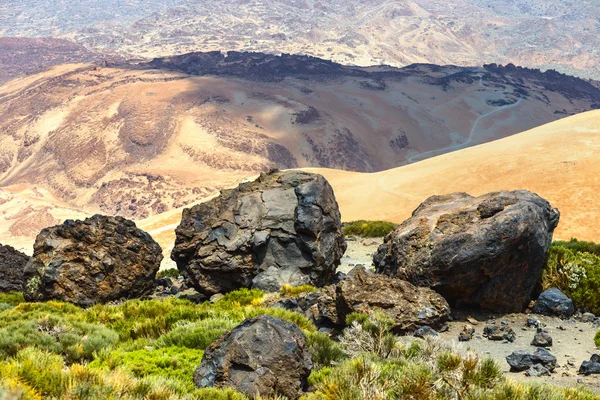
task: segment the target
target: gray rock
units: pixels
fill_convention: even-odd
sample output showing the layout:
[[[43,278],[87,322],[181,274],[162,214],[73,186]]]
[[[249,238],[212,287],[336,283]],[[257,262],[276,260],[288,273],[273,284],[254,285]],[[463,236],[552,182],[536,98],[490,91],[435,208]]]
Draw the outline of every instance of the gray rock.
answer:
[[[563,318],[569,318],[574,314],[575,308],[572,300],[567,297],[559,288],[551,288],[543,292],[542,292],[537,300],[533,309],[533,313],[550,316],[557,316]]]
[[[194,373],[194,383],[198,388],[217,387],[230,387],[251,397],[258,396],[284,396],[290,399],[298,399],[307,388],[307,380],[312,368],[311,356],[303,333],[295,324],[267,315],[247,320],[220,338],[206,349],[201,364]]]
[[[557,359],[550,352],[543,348],[539,348],[534,352],[523,350],[518,350],[510,354],[506,359],[511,368],[511,371],[524,371],[537,364],[541,365],[551,372],[555,369]]]
[[[541,275],[546,253],[559,220],[559,214],[547,201],[532,193],[525,191],[495,192],[476,198],[464,193],[430,197],[414,211],[412,216],[386,237],[373,259],[377,272],[409,281],[419,286],[430,287],[445,297],[452,306],[475,306],[486,310],[506,312],[520,312],[528,305],[533,291]]]
[[[252,281],[252,287],[255,288],[260,289],[266,292],[278,292],[283,285],[299,286],[311,283],[309,276],[304,274],[300,269],[294,266],[281,268],[271,266],[265,271],[258,274]]]
[[[171,256],[189,285],[208,296],[254,285],[270,290],[283,283],[310,283],[317,286],[331,284],[346,246],[341,226],[339,209],[332,188],[322,176],[300,171],[272,172],[259,176],[256,181],[242,183],[236,189],[223,190],[219,197],[184,210],[181,223],[176,231],[177,238]],[[285,270],[278,274],[273,270]]]
[[[29,260],[30,257],[10,246],[0,245],[0,293],[17,292],[21,292],[23,283],[23,271],[25,266]]]
[[[589,323],[593,322],[596,320],[596,316],[594,314],[587,312],[582,314],[580,320],[582,321],[580,322]]]
[[[593,354],[590,359],[589,361],[584,361],[580,367],[579,372],[581,374],[585,375],[600,374],[600,355],[596,354]]]
[[[525,373],[526,376],[534,377],[551,376],[551,372],[541,364],[535,364],[531,366],[530,366],[528,370]]]
[[[494,325],[484,327],[483,336],[488,338],[489,340],[498,341],[503,341],[512,342],[516,339],[516,335],[514,331],[507,325],[500,325],[502,326]]]
[[[429,326],[423,326],[421,327],[415,331],[413,335],[416,337],[422,338],[431,337],[439,337],[439,333]]]
[[[41,301],[53,299],[73,303],[84,307],[125,298],[137,298],[151,295],[155,286],[155,278],[163,258],[162,250],[149,234],[137,228],[134,222],[123,218],[96,215],[83,221],[66,220],[64,224],[44,229],[37,237],[34,246],[34,254],[24,269],[23,295],[27,301]]]
[[[533,339],[531,343],[532,346],[541,347],[551,347],[553,341],[550,335],[542,330],[543,329],[538,329],[538,330]]]

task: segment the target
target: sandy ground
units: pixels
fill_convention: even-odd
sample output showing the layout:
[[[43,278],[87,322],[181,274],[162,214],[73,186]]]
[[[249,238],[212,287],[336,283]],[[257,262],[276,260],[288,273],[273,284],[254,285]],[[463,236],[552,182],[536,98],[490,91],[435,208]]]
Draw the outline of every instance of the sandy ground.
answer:
[[[483,356],[489,356],[499,364],[508,378],[519,381],[545,383],[552,385],[574,387],[580,385],[600,394],[600,376],[586,376],[576,374],[583,361],[589,360],[591,355],[600,352],[594,344],[593,339],[595,334],[598,329],[593,327],[592,323],[585,323],[572,320],[563,320],[556,318],[537,315],[517,314],[501,315],[461,312],[454,311],[453,316],[456,320],[449,323],[450,330],[439,335],[442,340],[454,342],[466,349],[471,349]],[[505,358],[514,351],[519,350],[535,351],[536,347],[530,344],[536,332],[536,328],[526,328],[527,317],[535,318],[546,326],[547,331],[553,339],[553,346],[547,349],[557,358],[558,366],[552,376],[535,378],[525,376],[524,372],[520,373],[510,372],[510,368]],[[499,326],[501,321],[506,321],[516,334],[516,340],[512,343],[488,340],[482,336],[486,321],[493,319]],[[458,342],[458,336],[465,325],[472,325],[476,330],[474,338],[468,342]],[[466,321],[467,316],[479,321],[476,326]]]
[[[453,311],[453,321],[449,322],[449,330],[440,334],[440,339],[452,343],[462,349],[475,351],[481,355],[490,357],[498,363],[507,377],[518,381],[546,383],[554,385],[572,387],[580,385],[600,394],[600,376],[593,376],[587,377],[576,374],[583,361],[589,360],[591,355],[600,352],[594,344],[593,338],[598,328],[593,327],[593,323],[588,323],[530,314],[515,314],[503,315],[479,312]],[[535,351],[536,347],[530,344],[536,332],[536,328],[526,328],[526,322],[529,317],[534,318],[543,324],[553,339],[553,346],[547,349],[556,357],[559,365],[551,377],[542,377],[538,378],[528,377],[524,373],[512,373],[508,364],[504,358],[516,350],[526,350]],[[372,256],[383,240],[379,238],[375,239],[350,238],[347,251],[338,270],[347,273],[355,266],[362,265],[368,268],[372,268]],[[516,334],[516,340],[512,343],[505,343],[498,341],[491,341],[482,336],[484,328],[491,319],[500,326],[501,321],[506,321]],[[473,339],[468,342],[458,342],[458,335],[466,324],[472,326],[476,331]],[[468,323],[467,318],[475,320],[477,324]]]

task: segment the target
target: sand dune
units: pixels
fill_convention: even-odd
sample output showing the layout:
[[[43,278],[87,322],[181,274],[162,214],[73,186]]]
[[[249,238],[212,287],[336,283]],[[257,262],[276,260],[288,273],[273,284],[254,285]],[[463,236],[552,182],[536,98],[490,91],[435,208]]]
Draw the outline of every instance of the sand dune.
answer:
[[[600,206],[596,198],[600,192],[600,111],[592,111],[555,122],[500,140],[436,157],[417,163],[377,173],[368,174],[326,169],[309,169],[325,176],[334,187],[344,221],[363,219],[403,222],[423,200],[432,195],[462,191],[475,195],[480,195],[491,191],[525,189],[532,191],[547,199],[561,211],[561,219],[555,238],[566,239],[573,237],[583,240],[600,241]]]

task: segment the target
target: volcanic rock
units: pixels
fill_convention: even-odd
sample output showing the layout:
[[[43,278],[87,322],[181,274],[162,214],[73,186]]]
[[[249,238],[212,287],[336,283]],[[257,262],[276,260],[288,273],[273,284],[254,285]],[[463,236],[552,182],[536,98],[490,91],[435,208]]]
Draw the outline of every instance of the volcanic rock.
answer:
[[[257,286],[269,290],[278,290],[283,284],[306,283],[321,286],[331,283],[346,247],[341,226],[339,209],[331,186],[321,175],[298,171],[272,171],[262,175],[255,181],[242,183],[237,188],[222,191],[221,195],[209,201],[184,210],[181,223],[176,231],[177,239],[171,256],[189,285],[208,296],[241,288]]]
[[[369,273],[363,268],[357,267],[349,273],[348,279],[342,281],[336,285],[336,308],[338,322],[344,323],[347,315],[353,312],[368,313],[378,310],[389,316],[394,321],[393,332],[399,334],[413,332],[423,326],[428,326],[435,329],[441,328],[448,319],[450,312],[450,308],[444,298],[431,289],[417,287],[405,281],[379,274]]]
[[[24,254],[10,246],[0,245],[0,293],[17,292],[21,292],[23,281],[23,270],[30,257]]]
[[[83,221],[66,220],[64,224],[44,229],[36,238],[33,256],[24,269],[23,293],[27,301],[40,301],[54,299],[73,303],[84,307],[124,298],[137,298],[151,294],[155,286],[155,277],[163,257],[161,248],[147,233],[137,228],[134,222],[123,218],[96,215]]]
[[[307,380],[312,368],[311,356],[303,333],[295,324],[267,315],[263,315],[244,322],[220,338],[206,349],[201,364],[194,373],[194,383],[198,388],[217,387],[231,387],[251,397],[258,396],[284,396],[290,399],[298,399],[307,387]]]
[[[541,328],[538,328],[538,329],[531,343],[532,346],[541,347],[550,347],[552,346],[553,340],[551,336]]]
[[[556,316],[564,318],[568,318],[574,314],[575,308],[572,300],[565,295],[559,288],[551,288],[541,293],[533,309],[533,313],[550,316]]]
[[[540,364],[551,372],[555,369],[557,360],[549,351],[543,348],[537,348],[535,352],[533,352],[522,350],[518,350],[510,354],[506,359],[511,368],[511,371],[524,371],[536,364]]]
[[[463,329],[459,335],[458,340],[462,342],[466,341],[470,341],[473,337],[475,333],[475,330],[472,326],[468,325],[464,325]]]
[[[547,201],[528,191],[504,191],[490,193],[477,198],[464,193],[430,197],[413,212],[412,216],[387,236],[373,258],[377,272],[407,280],[419,286],[429,287],[442,294],[453,307],[474,306],[491,311],[506,312],[521,312],[528,303],[541,274],[546,252],[552,240],[553,232],[559,222],[559,212],[551,207]]]
[[[580,367],[579,371],[577,371],[581,374],[585,375],[600,374],[600,355],[597,354],[593,354],[590,359],[589,361],[584,361]]]
[[[489,340],[496,341],[505,341],[512,342],[516,339],[516,335],[512,328],[506,325],[499,326],[497,325],[485,326],[483,333],[483,336],[488,338]]]

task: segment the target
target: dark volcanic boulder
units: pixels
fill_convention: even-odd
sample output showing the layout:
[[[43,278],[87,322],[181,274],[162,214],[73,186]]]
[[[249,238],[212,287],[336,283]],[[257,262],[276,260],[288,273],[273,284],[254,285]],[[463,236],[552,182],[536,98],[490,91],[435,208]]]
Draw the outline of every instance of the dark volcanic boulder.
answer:
[[[154,280],[163,257],[161,248],[147,233],[137,228],[134,222],[118,217],[96,215],[83,221],[67,220],[64,224],[44,229],[37,237],[34,246],[34,255],[24,269],[24,280],[23,291],[26,301],[40,301],[54,299],[73,303],[84,307],[123,298],[135,298],[151,294],[155,285]]]
[[[493,311],[512,312],[522,311],[527,305],[541,274],[546,252],[552,240],[553,232],[559,222],[559,212],[543,199],[529,191],[493,192],[477,198],[464,193],[430,197],[413,212],[412,217],[387,236],[373,258],[377,272],[409,281],[419,286],[430,287],[444,296],[452,306],[474,306]]]
[[[540,294],[534,306],[533,313],[550,316],[556,316],[564,318],[569,318],[574,314],[575,310],[573,301],[569,298],[558,288],[550,288]]]
[[[0,293],[15,292],[19,292],[22,290],[23,278],[23,270],[30,257],[10,246],[0,245]]]
[[[198,388],[215,387],[231,387],[251,397],[258,395],[264,396],[281,395],[293,400],[299,398],[307,387],[307,380],[312,368],[311,356],[303,333],[295,324],[267,315],[247,320],[220,338],[206,349],[201,364],[194,373],[194,383]]]
[[[532,352],[523,350],[517,350],[506,357],[506,359],[511,368],[511,371],[523,371],[527,370],[534,365],[539,364],[551,372],[556,368],[557,360],[549,351],[543,348],[537,348],[536,352]]]
[[[236,188],[222,191],[221,195],[209,201],[184,210],[181,223],[176,231],[177,237],[171,256],[189,285],[206,295],[210,295],[255,285],[268,290],[276,290],[283,284],[298,282],[309,282],[320,287],[331,282],[346,248],[341,226],[339,209],[331,187],[321,175],[298,171],[272,172],[259,176],[256,181],[242,183]]]
[[[398,334],[411,333],[423,326],[427,326],[437,329],[441,328],[448,319],[450,312],[450,307],[444,298],[431,289],[416,287],[408,282],[378,274],[369,273],[362,268],[358,267],[350,272],[348,278],[337,284],[336,291],[337,324],[344,324],[347,315],[353,312],[368,313],[375,311],[381,311],[393,319],[394,323],[393,331]]]

